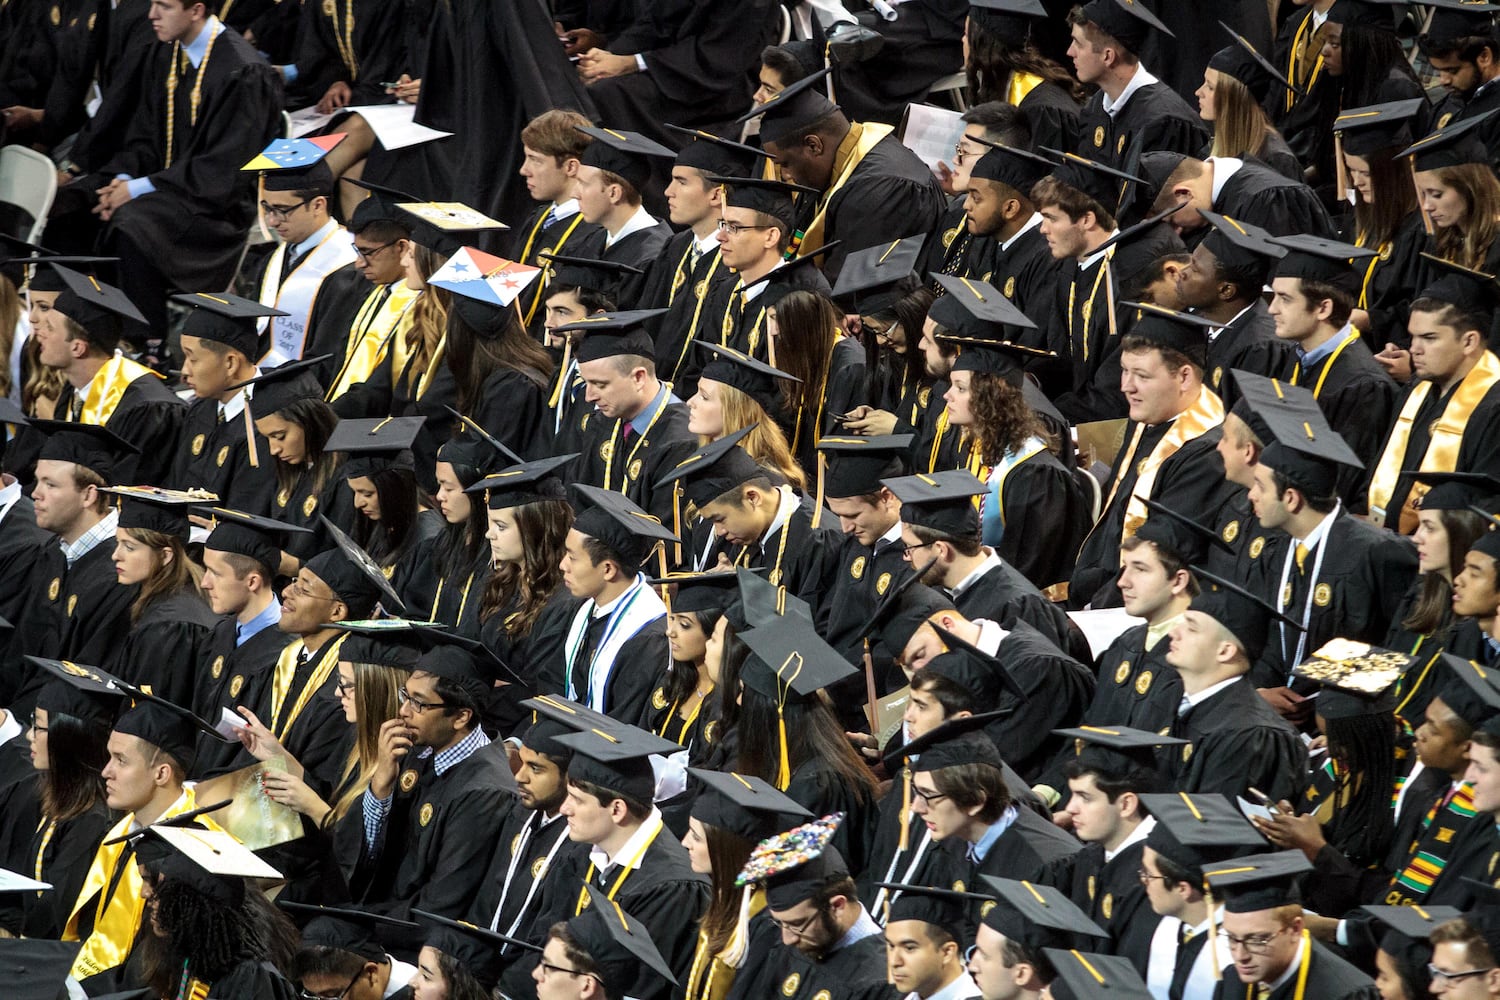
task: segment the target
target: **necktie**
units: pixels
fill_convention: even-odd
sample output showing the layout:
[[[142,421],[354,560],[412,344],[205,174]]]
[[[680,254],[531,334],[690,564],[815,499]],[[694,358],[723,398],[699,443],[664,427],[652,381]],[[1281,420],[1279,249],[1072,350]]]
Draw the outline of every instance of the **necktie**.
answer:
[[[688,266],[688,274],[690,278],[694,274],[703,255],[703,251],[698,243],[695,240],[690,251]]]
[[[226,420],[223,406],[222,405],[217,408],[216,425],[218,426],[222,426]]]
[[[1188,696],[1184,695],[1180,700],[1177,712],[1179,718],[1183,717],[1193,706],[1191,700]]]
[[[300,257],[294,255],[290,246],[289,246],[283,256],[280,280],[279,284],[284,285],[289,275],[300,261]]]
[[[1306,570],[1305,565],[1307,557],[1310,551],[1307,546],[1301,543],[1297,543],[1294,553],[1297,567],[1299,575],[1305,575]]]
[[[544,231],[550,228],[557,220],[554,211],[554,206],[549,206],[546,210],[542,219],[541,226]]]
[[[1272,988],[1269,984],[1261,983],[1256,985],[1256,992],[1257,1000],[1267,1000],[1270,996],[1272,992]]]

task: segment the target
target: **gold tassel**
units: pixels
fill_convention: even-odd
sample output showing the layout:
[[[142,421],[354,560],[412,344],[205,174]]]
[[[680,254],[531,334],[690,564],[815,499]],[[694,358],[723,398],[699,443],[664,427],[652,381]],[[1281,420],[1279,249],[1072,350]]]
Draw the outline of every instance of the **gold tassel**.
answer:
[[[250,465],[254,468],[259,468],[258,455],[258,450],[255,440],[255,430],[250,405],[249,392],[248,388],[242,391],[244,399],[244,408],[243,412],[246,429],[246,436]]]
[[[784,704],[777,704],[778,723],[779,757],[776,787],[783,792],[789,787],[791,771],[789,760],[788,741],[784,713]]]
[[[911,814],[912,790],[912,775],[909,759],[904,759],[902,774],[902,803],[900,811],[900,833],[898,845],[898,851],[904,852],[909,849],[909,826]]]

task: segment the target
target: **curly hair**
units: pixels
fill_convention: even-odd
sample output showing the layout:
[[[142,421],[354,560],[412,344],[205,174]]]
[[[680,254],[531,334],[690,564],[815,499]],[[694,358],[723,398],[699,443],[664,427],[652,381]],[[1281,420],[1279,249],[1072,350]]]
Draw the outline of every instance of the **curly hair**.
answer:
[[[1013,452],[1031,437],[1045,436],[1044,426],[1027,403],[1021,390],[1010,385],[994,373],[974,373],[970,385],[971,398],[970,403],[974,418],[974,431],[978,439],[982,458],[986,464],[995,465],[1007,454]]]
[[[1019,49],[988,23],[982,8],[971,8],[967,26],[969,58],[965,68],[968,88],[975,104],[991,101],[1007,101],[1009,80],[1013,73],[1024,73],[1036,76],[1061,88],[1080,104],[1088,98],[1088,90],[1063,66],[1039,52],[1029,39]]]
[[[241,962],[255,960],[269,949],[264,921],[253,917],[245,904],[230,907],[205,895],[189,883],[157,875],[147,909],[161,933],[146,935],[142,942],[144,979],[160,995],[176,995],[182,971],[209,984],[224,977]],[[247,889],[247,895],[259,890]]]
[[[507,620],[504,627],[507,635],[513,638],[529,634],[550,599],[562,582],[561,562],[566,538],[574,519],[574,510],[565,500],[558,499],[522,504],[511,508],[518,534],[526,540],[522,563],[501,563],[486,585],[481,602],[481,621],[486,620],[515,601],[519,605],[514,615]]]

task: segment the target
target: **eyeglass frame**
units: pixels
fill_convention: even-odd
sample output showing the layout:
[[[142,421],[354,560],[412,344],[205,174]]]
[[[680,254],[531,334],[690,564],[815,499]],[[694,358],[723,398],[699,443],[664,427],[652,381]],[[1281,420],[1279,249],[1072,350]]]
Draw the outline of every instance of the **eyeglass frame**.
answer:
[[[931,795],[921,789],[913,782],[911,786],[911,792],[913,801],[920,800],[929,808],[936,803],[946,799],[950,799],[951,795],[934,791]]]
[[[294,576],[286,589],[291,591],[297,597],[315,600],[335,602],[341,602],[343,599],[336,595],[329,597],[325,597],[308,592],[301,583],[300,578]]]
[[[259,203],[259,208],[263,216],[269,221],[275,222],[277,221],[284,222],[288,220],[290,216],[298,210],[310,204],[316,198],[302,199],[294,205],[286,207],[273,206],[262,199]]]
[[[364,968],[362,967],[337,995],[328,995],[313,993],[299,986],[299,993],[302,1000],[343,1000],[351,992],[353,987],[364,973]]]
[[[451,707],[449,703],[439,702],[431,703],[425,702],[413,696],[403,686],[397,688],[398,705],[410,705],[414,714],[422,714],[432,709],[438,709]]]
[[[1268,935],[1253,935],[1246,937],[1238,937],[1222,929],[1218,933],[1218,937],[1232,955],[1235,947],[1243,947],[1248,954],[1262,956],[1267,954],[1272,942],[1278,937],[1293,930],[1291,927],[1283,927]],[[1265,938],[1252,944],[1251,938]]]
[[[360,248],[357,243],[351,240],[351,247],[358,258],[368,262],[376,255],[394,246],[402,240],[398,238],[371,249],[367,251]]]
[[[1141,885],[1149,887],[1150,882],[1157,880],[1163,881],[1164,885],[1170,884],[1171,880],[1168,876],[1162,875],[1152,875],[1143,868],[1138,868],[1137,873],[1137,878]]]
[[[969,150],[964,148],[962,138],[954,145],[954,165],[961,165],[966,158],[972,156],[976,158],[983,155],[986,150]]]
[[[910,561],[911,553],[937,544],[941,541],[946,541],[946,539],[936,539],[932,541],[915,545],[907,545],[903,544],[902,548],[903,556],[906,560]]]
[[[1448,983],[1452,983],[1496,970],[1494,966],[1485,968],[1468,970],[1457,972],[1448,972],[1439,968],[1434,963],[1428,963],[1426,968],[1433,981],[1440,979]]]
[[[553,973],[560,973],[575,976],[586,976],[597,980],[602,983],[604,981],[596,974],[554,965],[543,960],[538,959],[538,967],[543,970],[544,976]]]
[[[720,218],[716,228],[730,236],[737,236],[747,231],[764,230],[777,227],[766,225],[747,225]]]
[[[805,938],[807,929],[828,909],[828,903],[816,908],[813,913],[793,924],[779,920],[773,916],[767,911],[766,916],[779,931],[789,932],[799,938]]]

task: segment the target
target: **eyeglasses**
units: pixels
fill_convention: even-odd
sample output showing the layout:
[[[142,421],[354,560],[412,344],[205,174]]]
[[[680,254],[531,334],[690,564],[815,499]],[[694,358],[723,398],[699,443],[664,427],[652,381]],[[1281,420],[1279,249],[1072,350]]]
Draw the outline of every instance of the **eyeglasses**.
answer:
[[[355,984],[364,973],[362,967],[342,990],[335,994],[320,994],[303,989],[299,992],[302,1000],[343,1000],[352,990]]]
[[[366,249],[362,248],[356,243],[350,243],[356,256],[368,262],[374,257],[386,249],[395,245],[400,240],[393,240],[377,247]]]
[[[970,149],[965,147],[962,142],[955,143],[954,152],[954,156],[955,164],[961,164],[966,158],[981,155],[983,151]]]
[[[1446,971],[1429,962],[1427,969],[1434,984],[1440,981],[1447,983],[1453,983],[1492,971],[1493,967],[1454,972]]]
[[[410,695],[403,687],[397,690],[398,702],[403,705],[410,705],[414,713],[420,714],[431,709],[448,707],[446,703],[438,702],[424,702]]]
[[[46,733],[50,727],[44,726],[38,724],[35,717],[33,716],[30,722],[30,726],[31,730],[37,733]]]
[[[594,974],[553,965],[545,961],[539,960],[538,964],[544,975],[549,975],[555,973],[573,976],[588,976],[598,979]]]
[[[299,578],[294,578],[287,588],[292,594],[298,597],[314,600],[336,602],[341,599],[336,596],[325,597],[313,594],[305,588]]]
[[[804,937],[811,924],[820,916],[823,910],[819,908],[806,917],[794,922],[781,921],[767,913],[770,922],[780,930],[788,932],[798,937]]]
[[[1254,955],[1264,955],[1268,953],[1275,938],[1287,933],[1291,928],[1283,928],[1271,934],[1252,935],[1240,937],[1221,930],[1218,936],[1230,952],[1237,948],[1242,948],[1248,953]]]
[[[913,545],[903,545],[903,554],[909,560],[913,553],[936,544],[936,540],[932,542]]]
[[[746,231],[753,230],[762,230],[772,228],[771,226],[763,225],[747,225],[721,219],[718,224],[718,229],[731,236],[736,236]]]
[[[1165,876],[1151,874],[1143,868],[1137,870],[1137,877],[1141,885],[1149,887],[1151,881],[1160,880],[1166,885],[1170,880]]]
[[[341,697],[348,696],[352,696],[355,690],[355,681],[346,682],[340,677],[336,682],[336,692]]]
[[[312,199],[305,199],[289,206],[274,206],[264,201],[259,202],[260,210],[268,221],[276,222],[285,220],[299,209],[309,204]]]
[[[915,800],[919,800],[927,806],[931,806],[938,802],[951,797],[947,794],[939,793],[935,791],[928,792],[913,784],[912,787],[912,795]]]

